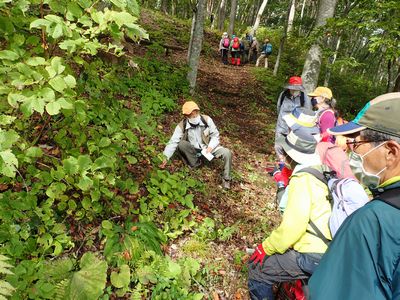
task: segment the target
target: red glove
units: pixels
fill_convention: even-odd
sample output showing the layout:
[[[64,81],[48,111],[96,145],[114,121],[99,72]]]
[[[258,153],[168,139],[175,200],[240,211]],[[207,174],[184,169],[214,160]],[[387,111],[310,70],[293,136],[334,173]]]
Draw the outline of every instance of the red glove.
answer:
[[[255,264],[259,263],[262,264],[266,256],[266,254],[262,245],[263,244],[259,244],[255,249],[255,251],[251,257],[250,258],[250,262]]]

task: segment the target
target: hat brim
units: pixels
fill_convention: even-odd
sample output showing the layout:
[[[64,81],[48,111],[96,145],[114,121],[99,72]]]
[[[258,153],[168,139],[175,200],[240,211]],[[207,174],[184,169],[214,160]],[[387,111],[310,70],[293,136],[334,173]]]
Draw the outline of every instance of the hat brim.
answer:
[[[304,91],[306,89],[302,86],[304,85],[289,85],[289,84],[285,86],[285,89],[300,91]]]
[[[315,151],[316,152],[310,154],[302,153],[292,148],[286,141],[285,137],[280,137],[277,139],[277,143],[282,146],[285,152],[295,161],[300,164],[305,165],[317,165],[321,163],[321,160],[319,154]]]
[[[367,128],[368,127],[362,126],[351,121],[351,122],[328,129],[327,130],[328,133],[332,135],[348,135],[359,132]]]
[[[309,93],[308,96],[313,97],[317,97],[321,95],[314,93],[313,93]]]

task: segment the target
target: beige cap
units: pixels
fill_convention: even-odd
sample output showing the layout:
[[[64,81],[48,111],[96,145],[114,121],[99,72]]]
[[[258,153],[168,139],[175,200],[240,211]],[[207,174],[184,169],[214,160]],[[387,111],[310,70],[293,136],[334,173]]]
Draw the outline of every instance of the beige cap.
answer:
[[[184,103],[182,107],[182,112],[184,115],[188,115],[192,113],[193,110],[200,110],[200,109],[197,104],[193,101],[188,101]]]
[[[328,99],[332,99],[333,95],[331,90],[329,88],[325,87],[318,87],[311,93],[307,96],[316,97],[320,96]]]

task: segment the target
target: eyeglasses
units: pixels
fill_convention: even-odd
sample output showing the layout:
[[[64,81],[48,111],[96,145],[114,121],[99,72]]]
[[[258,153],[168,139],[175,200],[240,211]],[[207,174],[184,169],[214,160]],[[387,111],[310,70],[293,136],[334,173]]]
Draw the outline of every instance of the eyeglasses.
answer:
[[[354,151],[356,149],[362,144],[377,142],[383,142],[388,140],[363,140],[357,141],[354,139],[351,140],[353,141],[347,141],[346,144],[350,149],[350,150]]]

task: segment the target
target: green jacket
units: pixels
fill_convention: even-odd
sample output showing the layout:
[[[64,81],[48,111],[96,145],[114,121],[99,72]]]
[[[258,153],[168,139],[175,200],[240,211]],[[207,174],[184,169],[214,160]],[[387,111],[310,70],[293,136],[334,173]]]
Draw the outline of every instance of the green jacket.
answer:
[[[341,300],[364,299],[373,300],[400,299],[400,210],[380,200],[373,200],[347,218],[340,228],[309,282],[311,300]],[[400,180],[385,187],[384,189],[400,187]]]

